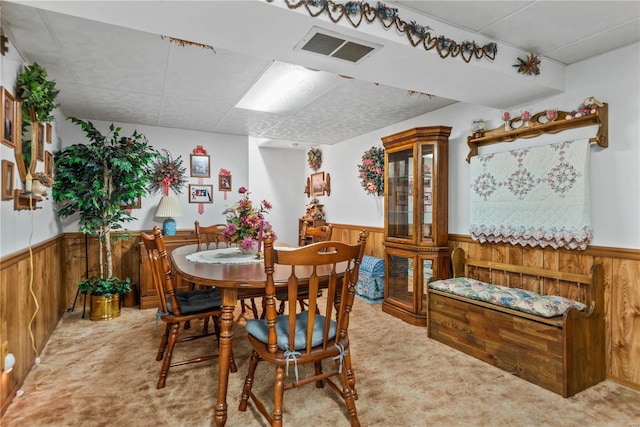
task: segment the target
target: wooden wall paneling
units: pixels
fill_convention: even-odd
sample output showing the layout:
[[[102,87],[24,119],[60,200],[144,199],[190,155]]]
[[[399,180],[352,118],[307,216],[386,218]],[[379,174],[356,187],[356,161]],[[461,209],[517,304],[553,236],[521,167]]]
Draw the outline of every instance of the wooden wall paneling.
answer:
[[[10,375],[3,375],[0,390],[1,412],[5,411],[11,399],[19,388],[34,362],[35,358],[42,350],[50,334],[56,326],[65,306],[65,289],[63,277],[62,259],[64,252],[63,235],[41,243],[31,248],[32,260],[29,249],[2,259],[0,265],[0,342],[8,341],[10,350],[16,357],[16,365]],[[29,332],[33,330],[33,343]],[[33,281],[31,273],[33,264]]]
[[[615,259],[612,266],[613,279],[612,288],[612,314],[611,318],[612,350],[611,370],[613,376],[620,378],[626,382],[639,383],[640,375],[640,289],[638,279],[640,275],[640,262],[634,261]]]
[[[64,276],[63,278],[66,291],[66,308],[72,308],[78,289],[77,285],[80,281],[86,279],[86,254],[85,237],[79,233],[71,233],[64,236],[64,244],[63,261],[64,271]],[[76,307],[82,307],[84,295],[79,294],[76,303]]]
[[[604,269],[605,288],[604,299],[605,334],[607,369],[607,375],[613,377],[612,365],[614,362],[612,350],[613,348],[612,316],[613,311],[612,306],[613,258],[594,256],[594,262],[602,264]],[[640,388],[640,380],[638,385]]]

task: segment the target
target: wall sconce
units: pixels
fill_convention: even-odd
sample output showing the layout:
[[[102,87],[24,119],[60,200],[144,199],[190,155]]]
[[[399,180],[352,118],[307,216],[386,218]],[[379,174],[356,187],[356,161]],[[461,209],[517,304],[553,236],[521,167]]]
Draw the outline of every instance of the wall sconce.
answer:
[[[0,353],[0,371],[5,372],[11,372],[15,364],[15,356],[11,353],[8,352],[8,342],[3,342]]]

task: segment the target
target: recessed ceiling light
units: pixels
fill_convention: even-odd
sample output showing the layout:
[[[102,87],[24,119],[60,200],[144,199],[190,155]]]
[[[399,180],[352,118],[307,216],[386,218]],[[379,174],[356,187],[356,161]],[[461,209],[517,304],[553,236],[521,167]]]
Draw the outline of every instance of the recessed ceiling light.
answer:
[[[238,108],[274,113],[286,113],[302,107],[340,84],[343,80],[340,76],[322,71],[313,70],[300,66],[274,61],[258,80],[253,85],[236,106]]]

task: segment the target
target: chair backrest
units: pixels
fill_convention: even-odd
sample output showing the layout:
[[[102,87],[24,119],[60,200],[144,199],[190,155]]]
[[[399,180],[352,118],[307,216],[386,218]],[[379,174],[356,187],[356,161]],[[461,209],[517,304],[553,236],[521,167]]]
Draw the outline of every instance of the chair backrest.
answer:
[[[160,300],[161,308],[164,313],[168,313],[180,315],[180,305],[176,297],[176,291],[171,264],[165,246],[161,229],[157,226],[154,226],[152,235],[142,232],[141,237],[145,247],[150,265],[153,279]]]
[[[362,231],[359,237],[358,243],[353,245],[335,241],[320,242],[297,248],[274,249],[272,239],[269,234],[264,241],[264,263],[266,275],[266,319],[268,327],[268,348],[271,353],[275,353],[278,347],[292,351],[311,352],[311,348],[320,345],[325,349],[329,346],[346,338],[349,322],[349,315],[353,304],[360,263],[364,254],[368,232]],[[279,320],[288,324],[288,337],[278,337],[276,333],[277,315],[275,296],[276,290],[273,274],[276,263],[281,268],[289,265],[291,269],[287,285],[288,301],[297,301],[300,286],[308,286],[308,309],[300,314],[307,316],[307,325],[304,335],[296,337],[296,304],[289,304],[290,315]],[[318,301],[321,285],[327,288],[325,302]],[[335,309],[337,313],[337,322],[332,321]]]
[[[331,240],[333,226],[332,224],[328,224],[317,227],[310,227],[306,221],[302,226],[301,235],[301,241],[303,246],[308,244],[327,241]]]
[[[198,244],[198,251],[201,250],[202,243],[205,243],[205,248],[208,249],[212,243],[215,243],[215,247],[218,248],[221,242],[224,242],[224,232],[226,228],[226,224],[218,224],[207,226],[200,226],[199,221],[195,221],[195,232]]]

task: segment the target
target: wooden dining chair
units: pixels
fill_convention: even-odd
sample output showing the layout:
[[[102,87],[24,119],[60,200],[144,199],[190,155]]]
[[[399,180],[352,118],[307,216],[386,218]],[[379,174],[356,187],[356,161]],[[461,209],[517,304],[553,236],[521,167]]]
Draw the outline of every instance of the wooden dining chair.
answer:
[[[246,326],[252,353],[239,407],[239,411],[246,411],[249,399],[253,401],[255,407],[267,420],[271,426],[283,426],[284,391],[315,382],[317,387],[323,387],[325,382],[345,401],[352,426],[359,426],[355,403],[357,396],[355,388],[355,377],[351,362],[348,330],[360,265],[364,252],[368,233],[363,231],[360,235],[358,243],[352,245],[336,241],[321,242],[294,249],[280,250],[274,249],[271,235],[264,240],[264,264],[266,276],[266,319],[248,320]],[[302,285],[309,288],[309,309],[296,313],[296,304],[290,305],[288,314],[281,315],[276,312],[274,270],[276,266],[290,270],[287,287],[290,298],[296,298]],[[273,412],[269,413],[261,400],[252,390],[256,368],[263,361],[275,365]],[[307,369],[308,376],[302,376],[301,365],[314,364],[314,375]],[[327,286],[326,299],[318,297],[320,285]],[[308,283],[302,283],[297,275],[308,277]],[[338,377],[339,385],[332,380],[333,375]]]
[[[221,307],[221,295],[215,288],[187,291],[177,291],[171,262],[168,258],[161,229],[157,226],[154,226],[152,235],[145,233],[141,233],[141,237],[147,252],[153,279],[160,301],[157,317],[166,324],[165,331],[161,338],[156,360],[163,361],[157,385],[158,389],[164,388],[170,367],[200,362],[216,358],[218,354],[200,356],[176,362],[172,361],[173,351],[176,344],[215,335],[219,344]],[[202,319],[204,323],[202,332],[178,338],[182,322]],[[208,332],[208,318],[213,318],[214,332]],[[237,369],[232,355],[230,363],[231,371],[236,373]]]
[[[197,251],[204,250],[209,250],[211,245],[215,243],[215,249],[220,248],[221,243],[224,247],[228,246],[224,238],[224,232],[227,226],[226,224],[218,224],[207,226],[200,226],[200,222],[196,220],[194,226],[198,247]],[[240,301],[242,313],[245,314],[247,310],[250,310],[255,318],[259,317],[257,304],[254,297],[247,299],[241,299]],[[194,289],[196,284],[192,283],[190,285],[190,289]]]
[[[333,224],[328,224],[316,227],[309,227],[307,222],[305,221],[302,227],[300,240],[303,246],[313,243],[327,241],[331,240],[333,228]],[[285,305],[288,300],[288,295],[285,293],[276,293],[276,298],[280,303],[278,312],[281,314],[284,313]],[[298,296],[297,300],[301,310],[305,310],[307,306],[307,299],[308,295],[306,290],[303,290]]]
[[[302,246],[312,243],[331,240],[333,228],[333,224],[328,224],[316,227],[310,227],[306,221],[305,221],[302,226],[300,241]]]
[[[220,244],[225,242],[224,236],[224,232],[226,228],[226,224],[216,224],[208,226],[200,226],[199,221],[195,220],[194,226],[196,237],[198,245],[198,250],[202,250],[202,244],[205,243],[205,249],[208,250],[212,244],[215,244],[215,248],[219,248]]]

